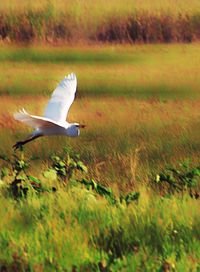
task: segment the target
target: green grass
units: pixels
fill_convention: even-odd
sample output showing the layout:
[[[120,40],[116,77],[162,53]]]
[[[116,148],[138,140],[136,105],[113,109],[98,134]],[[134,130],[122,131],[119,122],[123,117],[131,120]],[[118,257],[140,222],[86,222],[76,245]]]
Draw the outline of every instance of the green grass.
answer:
[[[23,94],[50,94],[60,80],[69,72],[75,71],[78,77],[78,96],[125,96],[136,98],[154,98],[159,99],[178,98],[195,98],[199,97],[199,90],[200,82],[199,77],[199,52],[200,48],[197,43],[192,45],[166,45],[126,47],[108,47],[104,48],[100,47],[93,48],[87,47],[82,49],[78,48],[73,50],[65,47],[56,49],[51,47],[27,48],[22,48],[24,49],[0,47],[0,60],[1,64],[0,71],[0,94],[20,95]]]
[[[71,12],[74,12],[74,15],[82,15],[85,11],[93,9],[94,12],[91,14],[87,14],[87,16],[96,16],[105,15],[105,12],[109,14],[117,11],[118,13],[125,14],[132,12],[134,10],[147,10],[150,12],[155,12],[160,10],[164,10],[179,13],[177,12],[183,11],[190,12],[199,9],[200,5],[198,0],[191,0],[193,1],[185,0],[178,0],[175,2],[171,0],[156,0],[152,2],[148,0],[135,0],[134,2],[130,0],[125,0],[124,2],[112,0],[108,3],[104,0],[88,0],[86,4],[84,0],[78,0],[71,2],[68,0],[60,1],[62,0],[52,0],[50,2],[53,7],[56,11],[71,10]],[[17,11],[24,10],[28,8],[35,10],[40,10],[48,6],[49,1],[43,0],[37,0],[33,2],[27,0],[17,1],[9,0],[0,4],[0,10],[4,11],[12,9]]]
[[[103,199],[96,199],[93,193],[80,188],[67,190],[60,188],[56,193],[39,196],[30,196],[26,199],[16,202],[1,193],[1,205],[6,208],[0,210],[1,219],[0,232],[1,247],[0,262],[12,270],[14,266],[23,271],[28,268],[32,271],[63,271],[67,268],[70,272],[74,265],[78,271],[102,271],[98,268],[100,262],[111,271],[136,271],[136,268],[148,271],[158,271],[166,262],[177,271],[197,271],[199,251],[199,206],[197,201],[188,198],[178,199],[177,197],[161,198],[141,188],[141,197],[138,204],[132,203],[128,207],[122,203],[119,207],[110,205]]]
[[[61,64],[65,63],[84,64],[109,64],[133,62],[137,62],[138,56],[136,55],[132,56],[132,51],[129,47],[126,53],[124,48],[119,47],[119,50],[123,52],[123,54],[119,54],[116,50],[111,47],[106,48],[102,47],[91,48],[89,47],[82,48],[78,47],[77,48],[63,47],[38,47],[31,46],[33,47],[13,47],[15,46],[8,47],[2,46],[0,49],[1,50],[0,61],[7,61],[19,63],[22,62],[29,62],[39,64],[46,63]]]
[[[69,113],[69,121],[77,121],[88,125],[78,138],[74,139],[59,137],[42,138],[25,146],[25,153],[27,157],[35,156],[39,158],[32,163],[28,173],[41,179],[43,184],[57,186],[56,193],[29,194],[27,198],[16,200],[8,193],[4,183],[0,183],[0,198],[1,202],[0,217],[0,266],[6,266],[9,271],[67,271],[95,271],[102,271],[103,267],[110,271],[167,271],[167,266],[173,271],[198,271],[200,250],[199,239],[199,199],[191,198],[187,193],[170,195],[166,195],[163,188],[152,187],[152,180],[168,165],[178,166],[178,163],[190,158],[192,166],[199,166],[199,136],[200,132],[199,117],[200,97],[199,52],[200,48],[198,44],[188,45],[162,45],[87,47],[70,49],[69,47],[54,48],[50,47],[32,47],[28,48],[8,47],[0,47],[0,143],[0,154],[5,154],[11,159],[13,144],[27,135],[31,130],[15,121],[12,116],[15,111],[23,107],[30,113],[41,115],[52,91],[63,77],[68,73],[74,71],[78,78],[77,97]],[[104,198],[80,186],[62,186],[56,181],[45,179],[42,173],[50,165],[49,156],[60,151],[67,144],[74,152],[78,152],[89,170],[87,178],[94,178],[96,182],[112,188],[115,195],[126,194],[132,191],[140,191],[139,202],[133,202],[128,206],[123,202],[113,206]],[[12,181],[13,176],[9,174],[7,182]],[[5,163],[0,161],[1,171]]]

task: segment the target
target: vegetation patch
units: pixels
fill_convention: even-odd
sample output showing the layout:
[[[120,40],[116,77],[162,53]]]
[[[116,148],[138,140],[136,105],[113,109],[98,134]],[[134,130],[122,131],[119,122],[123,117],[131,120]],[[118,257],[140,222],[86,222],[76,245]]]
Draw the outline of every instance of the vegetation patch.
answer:
[[[5,208],[0,211],[2,219],[0,225],[0,245],[1,249],[0,259],[1,269],[8,271],[36,270],[41,271],[49,270],[92,271],[111,271],[130,270],[143,268],[147,271],[157,270],[166,271],[166,267],[172,270],[178,270],[184,267],[197,270],[199,266],[198,262],[199,246],[199,200],[190,194],[190,185],[185,187],[186,183],[191,184],[193,178],[199,177],[199,168],[190,169],[188,165],[181,165],[185,170],[183,174],[174,168],[169,170],[175,173],[173,183],[181,186],[184,179],[184,193],[175,192],[170,179],[162,174],[157,175],[157,183],[169,179],[171,188],[166,195],[165,185],[159,184],[159,190],[164,192],[162,196],[153,190],[140,186],[138,191],[117,195],[109,188],[104,186],[88,177],[88,169],[80,159],[79,155],[74,153],[68,148],[64,148],[60,154],[54,155],[49,160],[48,168],[37,174],[40,178],[30,175],[29,170],[30,162],[38,158],[25,159],[24,152],[14,153],[12,160],[3,154],[0,159],[4,162],[1,168],[0,199]],[[198,185],[196,181],[192,186],[197,189]],[[194,206],[191,214],[190,205]]]
[[[198,3],[193,3],[192,9],[186,9],[187,5],[192,6],[189,2],[181,9],[182,3],[177,3],[173,10],[172,1],[165,1],[164,5],[160,4],[156,1],[158,5],[152,4],[153,8],[145,7],[148,1],[144,1],[143,5],[136,1],[135,4],[127,0],[127,8],[124,2],[125,9],[120,2],[111,1],[110,4],[98,1],[84,3],[84,1],[77,1],[73,4],[63,0],[63,6],[59,3],[51,1],[42,1],[38,8],[33,5],[24,5],[22,0],[22,4],[18,7],[12,4],[12,8],[6,5],[0,9],[0,33],[1,39],[5,41],[29,43],[33,42],[54,43],[69,43],[73,42],[100,43],[104,42],[119,43],[132,43],[189,42],[199,40],[200,36],[199,25],[200,27],[200,16]]]

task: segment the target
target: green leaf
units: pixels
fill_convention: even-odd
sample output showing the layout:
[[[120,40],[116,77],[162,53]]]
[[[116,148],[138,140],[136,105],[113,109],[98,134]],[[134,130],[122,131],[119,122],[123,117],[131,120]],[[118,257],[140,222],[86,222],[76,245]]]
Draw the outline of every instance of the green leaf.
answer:
[[[69,166],[71,166],[69,167],[73,169],[77,168],[77,163],[73,160],[71,160]]]
[[[8,176],[9,170],[8,168],[4,167],[1,169],[1,177],[3,178],[7,176]]]
[[[57,170],[57,174],[62,176],[66,176],[66,169],[65,168],[61,168]]]
[[[51,156],[51,159],[55,162],[59,162],[60,160],[61,159],[57,156]]]
[[[91,184],[93,189],[97,190],[97,186],[98,186],[96,182],[92,179],[90,182],[90,184]]]
[[[24,175],[18,175],[17,178],[17,180],[21,180],[22,181],[26,180],[26,176]]]
[[[131,203],[133,201],[135,201],[139,199],[140,195],[140,193],[138,192],[133,192],[129,193],[125,198],[125,202],[126,200],[127,205]]]
[[[56,180],[57,178],[57,174],[55,170],[53,169],[50,169],[46,170],[43,174],[44,177],[51,180]]]
[[[192,173],[197,176],[200,176],[200,170],[197,168],[196,168],[192,170]]]
[[[29,175],[28,178],[29,180],[35,183],[40,184],[41,184],[41,181],[37,178],[33,176]]]
[[[15,162],[15,166],[16,170],[23,170],[27,168],[28,168],[28,164],[23,160],[18,160]]]
[[[97,189],[98,193],[99,193],[103,195],[109,195],[109,197],[112,193],[112,190],[111,189],[99,184],[97,184]]]
[[[65,167],[65,163],[63,161],[59,161],[59,166],[62,167],[60,168]]]
[[[88,171],[87,167],[84,165],[82,161],[78,161],[77,164],[77,169],[82,171],[83,172],[87,173]]]

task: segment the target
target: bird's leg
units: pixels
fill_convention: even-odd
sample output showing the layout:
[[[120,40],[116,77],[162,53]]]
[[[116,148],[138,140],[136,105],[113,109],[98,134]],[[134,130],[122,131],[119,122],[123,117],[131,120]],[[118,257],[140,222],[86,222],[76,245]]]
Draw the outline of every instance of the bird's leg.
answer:
[[[40,134],[38,135],[31,135],[26,139],[23,141],[15,142],[17,143],[13,145],[14,150],[16,150],[21,147],[25,144],[43,135]]]

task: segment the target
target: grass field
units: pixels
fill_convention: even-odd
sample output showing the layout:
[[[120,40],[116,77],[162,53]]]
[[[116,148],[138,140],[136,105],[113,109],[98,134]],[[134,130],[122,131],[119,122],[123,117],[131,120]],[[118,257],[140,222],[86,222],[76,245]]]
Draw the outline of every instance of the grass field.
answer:
[[[68,73],[74,71],[78,78],[77,96],[69,114],[69,120],[88,125],[77,139],[59,137],[41,138],[27,145],[24,150],[25,159],[34,156],[39,159],[31,162],[26,178],[30,175],[39,178],[44,186],[56,186],[57,192],[36,193],[32,188],[26,197],[14,199],[8,189],[15,176],[12,163],[1,160],[1,181],[0,197],[1,201],[0,218],[0,265],[10,271],[77,271],[196,271],[200,268],[199,259],[200,250],[199,239],[199,186],[196,187],[197,199],[191,197],[186,188],[180,193],[165,192],[165,184],[155,185],[156,175],[160,174],[168,165],[179,168],[179,162],[191,161],[191,169],[195,169],[198,183],[199,154],[200,80],[199,64],[200,58],[200,47],[198,43],[187,45],[163,45],[113,46],[77,47],[72,49],[64,46],[59,48],[47,47],[0,47],[0,155],[5,154],[11,161],[13,152],[11,146],[30,132],[29,128],[15,121],[11,115],[23,106],[29,112],[38,115],[42,114],[51,93],[61,79]],[[75,178],[94,179],[97,183],[110,188],[117,197],[133,192],[140,192],[140,198],[128,205],[123,201],[112,204],[104,197],[99,195],[94,188],[88,191],[83,185],[74,185],[73,179],[65,187],[58,179],[45,178],[43,173],[51,164],[49,157],[53,154],[59,154],[65,145],[75,153],[79,153],[81,159],[88,168],[88,173],[82,174],[76,172]],[[9,174],[5,174],[5,167],[9,168]],[[191,177],[186,175],[186,181]]]
[[[199,40],[200,36],[199,28],[200,22],[199,9],[200,11],[200,4],[198,0],[178,0],[174,1],[170,0],[157,0],[153,1],[145,0],[142,1],[138,0],[133,1],[129,0],[122,1],[118,0],[112,0],[108,2],[104,0],[92,1],[77,0],[72,2],[68,0],[62,1],[49,0],[35,1],[29,1],[25,0],[19,1],[15,0],[0,2],[0,34],[1,38],[5,43],[16,42],[22,42],[29,43],[33,42],[57,44],[70,43],[78,44],[87,43],[100,43],[104,42],[125,43],[180,42],[189,42]]]
[[[132,10],[146,10],[150,12],[164,10],[172,12],[177,12],[183,11],[188,13],[199,9],[200,5],[198,0],[191,0],[193,1],[185,0],[175,0],[177,1],[169,0],[163,0],[165,1],[157,0],[153,1],[147,0],[137,0],[133,1],[129,0],[125,0],[123,3],[118,0],[117,1],[113,0],[109,1],[109,3],[104,0],[89,0],[86,2],[83,0],[78,0],[71,2],[68,0],[60,1],[62,0],[53,0],[49,1],[43,0],[39,1],[39,0],[34,1],[22,0],[20,2],[16,0],[9,0],[5,2],[0,4],[0,10],[5,11],[12,9],[17,10],[25,10],[29,8],[35,10],[41,10],[46,7],[49,3],[58,11],[68,10],[69,9],[76,14],[84,14],[85,10],[90,9],[88,10],[94,9],[95,13],[93,14],[86,14],[89,16],[105,15],[105,12],[112,13],[117,11],[121,14],[125,13],[126,14],[132,12]]]
[[[83,48],[79,47],[72,49],[68,47],[59,48],[45,47],[36,47],[21,48],[13,47],[9,48],[5,47],[0,48],[1,73],[0,90],[0,94],[9,94],[13,95],[22,94],[38,94],[42,95],[50,94],[57,83],[65,74],[72,71],[76,71],[78,78],[78,96],[125,96],[136,98],[149,98],[162,99],[171,98],[175,99],[188,98],[198,98],[199,94],[199,72],[200,50],[199,43],[187,45],[163,45],[129,46],[85,47]]]

